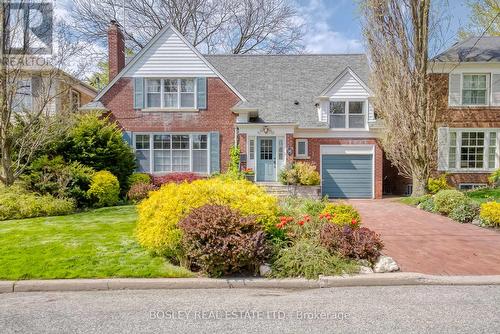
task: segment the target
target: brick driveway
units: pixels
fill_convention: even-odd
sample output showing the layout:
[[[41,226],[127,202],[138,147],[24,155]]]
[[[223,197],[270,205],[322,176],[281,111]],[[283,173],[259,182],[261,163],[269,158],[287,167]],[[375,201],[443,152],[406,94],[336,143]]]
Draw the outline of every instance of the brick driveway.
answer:
[[[363,225],[374,230],[382,236],[385,246],[384,253],[394,258],[400,266],[402,271],[442,275],[500,275],[500,232],[482,228],[469,224],[460,224],[441,216],[398,203],[396,199],[385,199],[381,200],[354,200],[350,201],[359,211],[362,217]]]

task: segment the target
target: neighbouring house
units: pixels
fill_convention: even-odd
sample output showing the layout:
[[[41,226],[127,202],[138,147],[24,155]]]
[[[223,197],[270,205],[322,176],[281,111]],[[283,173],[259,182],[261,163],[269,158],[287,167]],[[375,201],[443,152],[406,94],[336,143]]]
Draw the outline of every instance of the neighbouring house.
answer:
[[[446,107],[440,112],[438,134],[438,172],[447,172],[453,185],[461,189],[471,189],[486,185],[489,174],[500,167],[500,37],[471,37],[457,44],[435,57],[432,66],[432,70],[436,79],[443,85],[442,94],[443,103]]]
[[[18,112],[24,109],[29,110],[34,112],[43,111],[50,114],[63,111],[77,112],[81,106],[88,104],[95,98],[97,92],[94,88],[69,74],[61,70],[45,65],[43,66],[26,66],[19,70],[19,71],[12,80],[15,80],[15,93],[11,102],[11,106],[14,111]]]

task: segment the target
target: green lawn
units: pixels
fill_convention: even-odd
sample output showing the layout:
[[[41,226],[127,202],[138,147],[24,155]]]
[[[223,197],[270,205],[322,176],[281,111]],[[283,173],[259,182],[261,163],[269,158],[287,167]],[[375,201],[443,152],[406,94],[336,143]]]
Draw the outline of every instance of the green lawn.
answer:
[[[134,277],[190,277],[192,273],[182,268],[173,265],[158,257],[152,257],[136,243],[133,233],[137,216],[134,205],[95,210],[66,216],[13,220],[0,222],[0,279],[32,279],[77,278]]]
[[[482,203],[492,201],[500,201],[500,188],[482,188],[480,189],[466,192],[465,194],[470,198],[476,202],[478,203]]]

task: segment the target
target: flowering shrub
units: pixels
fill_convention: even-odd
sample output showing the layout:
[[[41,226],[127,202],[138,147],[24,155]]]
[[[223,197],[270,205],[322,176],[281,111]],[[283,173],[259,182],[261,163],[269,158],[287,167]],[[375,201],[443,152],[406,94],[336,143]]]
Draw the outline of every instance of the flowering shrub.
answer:
[[[334,224],[325,224],[320,233],[320,243],[331,252],[346,257],[354,259],[365,259],[373,263],[380,256],[380,252],[383,248],[383,244],[378,234],[365,227],[354,229],[347,226],[342,227]]]
[[[434,202],[435,210],[440,213],[444,215],[449,215],[452,210],[457,206],[466,202],[467,202],[467,197],[461,192],[457,190],[441,190],[433,198]]]
[[[470,223],[478,216],[479,212],[479,206],[472,201],[468,201],[455,206],[449,214],[449,218],[461,223]]]
[[[322,212],[320,218],[326,219],[332,223],[341,226],[346,226],[344,225],[355,227],[359,226],[361,222],[361,218],[358,212],[352,205],[341,203],[330,203],[325,206]]]
[[[187,172],[180,172],[178,173],[171,173],[161,176],[154,176],[153,179],[153,184],[158,187],[162,186],[163,184],[174,183],[181,183],[185,182],[190,183],[197,180],[201,179],[203,178],[199,175],[195,173]]]
[[[265,225],[267,230],[275,225],[278,208],[276,198],[268,194],[258,186],[250,182],[242,180],[233,180],[222,178],[210,178],[182,184],[169,183],[162,186],[160,190],[151,193],[150,197],[139,204],[138,209],[139,216],[136,233],[139,243],[146,248],[158,254],[174,257],[181,255],[179,247],[182,233],[177,224],[194,209],[207,204],[228,206],[239,211],[244,216],[254,216],[257,222]]]
[[[93,200],[94,206],[98,207],[111,206],[116,205],[119,201],[120,187],[118,179],[111,172],[107,171],[98,171],[92,178],[91,184],[89,189],[87,193],[89,197]]]
[[[279,176],[280,182],[284,184],[288,184],[313,185],[320,185],[320,174],[316,171],[316,167],[314,164],[303,162],[298,162],[286,167],[286,168],[281,171]]]
[[[481,206],[480,213],[480,217],[484,224],[492,226],[500,227],[500,203],[498,202],[486,202],[488,203],[483,203]]]
[[[254,270],[266,259],[269,250],[267,246],[262,224],[256,222],[253,217],[244,217],[237,211],[226,206],[214,205],[205,205],[194,210],[178,224],[182,232],[182,247],[192,270],[200,269],[211,276],[217,277],[233,273],[250,270]]]
[[[254,175],[255,173],[253,169],[251,168],[246,168],[242,170],[242,173],[246,175]]]
[[[134,202],[138,202],[148,197],[149,193],[158,189],[155,185],[147,183],[136,183],[131,186],[131,187],[127,194],[127,198],[132,201]]]

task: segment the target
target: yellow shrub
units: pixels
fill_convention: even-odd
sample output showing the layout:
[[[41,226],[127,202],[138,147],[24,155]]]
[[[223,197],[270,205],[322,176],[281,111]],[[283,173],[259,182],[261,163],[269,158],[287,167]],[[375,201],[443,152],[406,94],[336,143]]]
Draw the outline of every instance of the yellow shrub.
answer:
[[[485,224],[500,227],[500,203],[498,202],[489,202],[481,204],[481,208],[480,213],[480,217]]]
[[[299,162],[295,164],[295,168],[297,171],[299,179],[300,184],[303,185],[319,185],[320,183],[320,176],[316,169],[315,165],[313,164],[308,163],[304,162]]]
[[[92,178],[90,187],[87,193],[89,197],[93,202],[96,207],[112,206],[117,204],[119,201],[120,189],[120,185],[118,179],[111,172],[103,170],[103,171],[96,172]]]
[[[189,214],[192,209],[200,207],[206,204],[212,204],[225,205],[238,210],[244,215],[254,215],[258,221],[269,226],[275,224],[278,210],[277,199],[265,193],[261,188],[250,182],[243,180],[234,180],[218,178],[199,180],[189,183],[176,184],[172,183],[164,185],[160,190],[152,193],[150,197],[138,205],[139,218],[136,233],[139,243],[146,248],[158,254],[174,257],[181,255],[179,247],[182,232],[177,227],[178,222]]]

